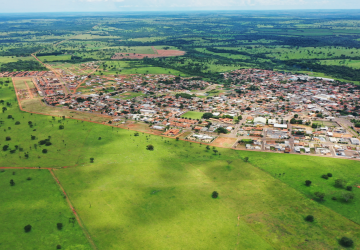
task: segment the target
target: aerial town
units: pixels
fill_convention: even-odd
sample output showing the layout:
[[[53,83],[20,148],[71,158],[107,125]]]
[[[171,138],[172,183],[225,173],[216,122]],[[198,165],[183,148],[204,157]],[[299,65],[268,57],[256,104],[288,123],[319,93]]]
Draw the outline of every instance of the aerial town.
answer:
[[[145,123],[154,130],[161,131],[164,136],[179,137],[201,143],[210,143],[216,140],[228,140],[234,149],[268,151],[286,153],[311,154],[335,157],[360,158],[359,123],[356,119],[360,113],[360,89],[352,84],[340,84],[332,79],[311,77],[258,69],[241,69],[223,74],[225,84],[213,84],[194,77],[187,78],[171,75],[148,75],[90,76],[63,75],[62,79],[51,72],[21,72],[3,73],[1,77],[32,77],[38,94],[46,104],[58,108],[69,109],[114,117],[107,122],[115,126],[133,122]],[[196,114],[195,118],[191,117],[190,113]]]

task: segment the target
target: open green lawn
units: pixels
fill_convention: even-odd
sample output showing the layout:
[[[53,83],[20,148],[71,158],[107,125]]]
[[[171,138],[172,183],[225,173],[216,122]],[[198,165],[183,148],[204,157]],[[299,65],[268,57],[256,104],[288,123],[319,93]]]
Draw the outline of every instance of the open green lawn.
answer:
[[[346,205],[340,200],[332,202],[329,198],[332,190],[332,179],[325,181],[320,178],[321,174],[332,172],[335,177],[346,178],[351,184],[355,184],[358,170],[358,162],[353,161],[302,156],[239,151],[219,148],[217,155],[203,145],[146,134],[134,135],[134,131],[65,119],[65,130],[59,130],[59,117],[54,120],[50,116],[32,115],[18,110],[13,89],[3,88],[0,93],[0,98],[13,104],[8,110],[0,114],[2,136],[1,147],[7,143],[16,152],[0,151],[0,166],[31,166],[52,167],[75,166],[71,168],[61,168],[54,170],[88,231],[99,249],[285,249],[339,249],[338,240],[345,235],[353,239],[357,249],[360,236],[360,226],[350,220],[358,222],[360,217],[357,211],[359,206],[357,199]],[[312,192],[324,190],[327,194],[323,204],[313,200]],[[41,216],[50,210],[56,214],[61,206],[51,206],[41,209]],[[49,146],[34,146],[39,140],[48,138],[53,143]],[[45,181],[54,182],[50,174],[40,187],[52,191]],[[313,186],[307,189],[302,185],[307,178],[313,181]],[[310,214],[316,218],[313,223],[305,222],[304,217]],[[25,192],[36,192],[42,188],[26,187]],[[219,199],[210,198],[213,191],[219,191]],[[27,174],[18,180],[14,179],[18,188]],[[20,197],[29,199],[36,196],[26,193]],[[27,224],[27,216],[20,220],[19,225]],[[24,244],[33,244],[33,239],[23,239]],[[149,151],[144,148],[151,143],[155,151]],[[280,178],[273,173],[286,173],[284,178]],[[29,119],[35,124],[31,129],[28,123]],[[15,218],[8,220],[14,224],[18,223]],[[10,188],[8,176],[4,183]],[[45,148],[49,150],[46,154],[40,152]],[[25,159],[25,152],[29,152],[29,159]],[[242,160],[249,155],[249,163]],[[15,120],[6,118],[10,113]],[[35,135],[37,140],[31,140],[31,135]],[[354,193],[358,197],[359,190],[355,189]],[[90,163],[90,158],[95,158],[94,163]],[[10,142],[4,139],[10,135]],[[15,125],[15,121],[20,121],[20,125]]]
[[[204,114],[203,112],[189,111],[185,113],[180,117],[195,119],[201,119],[203,114]]]
[[[6,169],[3,173],[0,169],[0,209],[0,216],[1,220],[0,227],[0,249],[41,249],[45,250],[52,249],[56,249],[57,245],[61,245],[62,249],[74,249],[83,250],[91,248],[82,230],[75,220],[75,224],[69,223],[69,218],[75,217],[74,216],[55,181],[48,170],[22,170]],[[32,227],[31,231],[25,234],[24,227],[29,223]],[[62,223],[63,227],[60,231],[57,228],[57,223]],[[11,178],[15,183],[14,187],[10,185]],[[31,180],[27,180],[30,176]]]

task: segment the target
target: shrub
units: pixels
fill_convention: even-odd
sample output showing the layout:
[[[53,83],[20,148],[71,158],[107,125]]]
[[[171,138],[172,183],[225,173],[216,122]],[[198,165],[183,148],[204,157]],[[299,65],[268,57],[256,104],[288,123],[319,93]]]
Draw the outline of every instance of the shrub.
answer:
[[[310,186],[312,182],[310,180],[306,180],[305,183],[306,186]]]
[[[57,245],[56,249],[61,249],[61,245]]]
[[[218,197],[218,192],[216,191],[215,190],[212,194],[212,198],[214,198],[214,199]]]
[[[8,115],[7,119],[8,117],[8,119],[12,119],[12,115]]]
[[[346,190],[351,191],[352,191],[352,186],[348,186],[347,185]]]
[[[94,162],[94,158],[90,158],[90,162],[93,163]]]
[[[59,129],[62,130],[60,129],[64,129],[64,125],[59,125]]]
[[[53,144],[49,141],[48,141],[44,144],[47,146],[49,146]]]
[[[31,225],[26,225],[24,228],[25,232],[30,232],[32,227]]]
[[[310,215],[309,215],[305,217],[305,220],[311,222],[315,221],[314,220],[314,216]]]
[[[248,162],[249,158],[250,157],[245,157],[244,160],[246,162]]]
[[[153,151],[154,150],[154,146],[150,144],[151,145],[147,145],[146,148],[148,150]]]
[[[3,151],[7,151],[9,147],[8,145],[4,145],[3,147]]]
[[[349,238],[345,237],[342,237],[339,242],[340,242],[341,245],[345,247],[349,247],[353,246],[353,240]]]
[[[15,125],[20,125],[20,123],[21,122],[17,121],[16,120]]]
[[[43,154],[44,152],[44,154],[48,152],[48,150],[47,149],[43,149],[42,152]]]
[[[328,177],[332,177],[332,173],[328,173],[327,175]]]
[[[32,178],[30,177],[28,177],[27,180],[32,180]]]
[[[57,223],[57,229],[60,230],[63,228],[63,224],[61,223]]]
[[[13,179],[10,180],[10,185],[13,186],[15,185],[15,183]]]
[[[337,198],[336,197],[332,197],[332,200],[337,200]]]
[[[6,141],[10,141],[11,139],[11,137],[10,136],[6,136],[5,140],[6,138]]]
[[[329,178],[327,174],[326,176],[325,174],[321,176],[322,178],[327,180]]]

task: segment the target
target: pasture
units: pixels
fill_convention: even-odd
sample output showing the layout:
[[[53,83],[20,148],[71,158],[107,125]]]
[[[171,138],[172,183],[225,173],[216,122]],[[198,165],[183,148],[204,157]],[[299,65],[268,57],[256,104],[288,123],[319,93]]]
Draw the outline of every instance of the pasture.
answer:
[[[216,154],[203,145],[143,134],[136,136],[133,131],[105,129],[99,126],[90,132],[84,144],[81,160],[82,164],[75,168],[55,170],[55,172],[65,188],[98,247],[102,249],[163,249],[169,247],[176,249],[191,248],[195,246],[200,249],[214,248],[219,249],[269,249],[278,248],[291,249],[295,248],[310,249],[321,247],[326,249],[338,247],[337,240],[344,235],[356,239],[360,236],[359,232],[360,226],[297,191],[263,171],[242,160],[244,153],[220,148]],[[304,217],[309,214],[315,215],[316,222],[312,224],[304,221]],[[218,191],[220,195],[218,199],[211,198],[212,191]],[[145,150],[147,144],[154,145],[154,151]],[[94,158],[94,163],[90,163],[89,158]]]
[[[302,193],[311,199],[315,199],[314,192],[325,192],[325,201],[320,203],[323,205],[348,218],[357,223],[360,223],[360,194],[359,170],[359,162],[355,161],[320,157],[306,157],[298,155],[275,154],[267,153],[243,152],[243,156],[249,156],[251,164],[264,170],[279,180]],[[344,179],[346,182],[345,186],[352,186],[355,198],[346,203],[343,198],[343,194],[350,192],[342,188],[338,188],[334,185],[336,179]],[[323,175],[331,172],[333,176],[326,180],[320,177]],[[313,182],[310,187],[305,186],[305,180],[309,180]],[[336,196],[337,200],[331,198]]]
[[[73,249],[90,250],[91,247],[77,222],[73,223],[71,219],[74,217],[65,199],[63,194],[48,170],[5,169],[7,170],[0,170],[0,197],[1,203],[0,215],[1,219],[0,228],[1,232],[0,237],[0,249],[37,249],[41,250],[56,249],[57,245],[61,245],[62,249]],[[25,234],[24,227],[29,223],[32,227],[31,231]],[[63,223],[62,230],[57,229],[57,223]],[[16,183],[13,187],[9,183],[11,179]]]

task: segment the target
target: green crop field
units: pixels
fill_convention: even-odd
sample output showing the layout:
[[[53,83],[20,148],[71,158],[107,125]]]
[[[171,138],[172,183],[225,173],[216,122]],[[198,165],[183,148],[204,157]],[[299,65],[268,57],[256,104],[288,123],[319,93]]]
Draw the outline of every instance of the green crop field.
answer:
[[[62,249],[73,249],[90,250],[91,247],[77,222],[73,223],[69,223],[69,219],[74,217],[65,199],[63,194],[48,170],[43,170],[8,169],[4,170],[0,170],[0,196],[1,204],[0,215],[1,219],[0,228],[1,232],[0,237],[0,249],[40,249],[38,250],[56,249],[57,245],[61,245]],[[31,232],[25,233],[24,227],[30,224],[32,227]],[[60,231],[57,228],[57,223],[62,223],[63,227]],[[11,178],[15,183],[14,187],[9,184]]]
[[[204,114],[203,112],[189,111],[185,113],[180,117],[186,118],[197,119],[201,119],[203,114]]]

